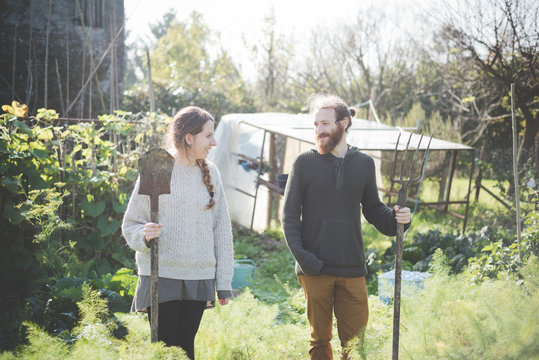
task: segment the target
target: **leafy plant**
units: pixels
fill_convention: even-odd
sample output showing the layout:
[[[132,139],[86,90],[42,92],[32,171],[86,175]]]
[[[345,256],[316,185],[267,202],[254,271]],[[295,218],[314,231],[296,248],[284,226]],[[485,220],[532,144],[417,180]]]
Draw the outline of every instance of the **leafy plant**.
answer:
[[[477,282],[489,279],[522,279],[521,270],[531,256],[539,256],[539,214],[532,212],[525,217],[524,223],[526,226],[522,234],[520,248],[520,250],[515,238],[512,242],[502,241],[504,240],[492,242],[482,248],[481,253],[477,256],[470,259],[468,274],[472,281]]]
[[[112,317],[114,312],[128,312],[134,295],[137,279],[132,270],[123,268],[119,270],[114,274],[105,274],[99,279],[93,280],[86,278],[80,278],[68,277],[60,279],[53,285],[47,286],[45,290],[28,298],[26,304],[26,319],[37,324],[50,334],[56,335],[72,331],[79,321],[86,316],[84,312],[80,312],[81,306],[77,305],[83,298],[91,298],[94,302],[98,303],[107,309],[107,316]],[[99,301],[95,298],[96,293],[99,297]]]

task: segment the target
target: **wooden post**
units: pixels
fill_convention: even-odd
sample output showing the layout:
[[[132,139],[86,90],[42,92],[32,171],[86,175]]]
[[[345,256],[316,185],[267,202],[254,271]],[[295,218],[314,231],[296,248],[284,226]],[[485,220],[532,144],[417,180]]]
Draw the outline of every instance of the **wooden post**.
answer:
[[[82,25],[84,36],[87,42],[89,54],[90,64],[90,72],[93,73],[94,59],[93,55],[92,42],[91,31],[90,36],[89,40],[88,40],[84,22]],[[93,105],[92,101],[93,87],[93,75],[90,76],[89,92],[88,97],[89,95],[89,118],[92,118],[92,109]],[[92,21],[93,19],[93,12],[91,9],[88,9],[90,14],[89,18],[90,24],[91,29],[93,25]],[[87,3],[87,7],[91,7],[91,5]],[[95,170],[94,173],[95,176]],[[99,89],[99,84],[98,87]]]
[[[16,83],[15,79],[16,75],[16,65],[17,35],[17,30],[19,29],[15,25],[15,29],[13,41],[13,45],[12,66],[12,85],[11,83],[12,93],[11,100],[13,101],[15,98],[15,89]]]
[[[150,97],[150,112],[155,112],[155,103],[153,87],[151,71],[151,67],[149,51],[146,47],[147,65],[148,78]]]
[[[66,102],[65,102],[67,106],[69,104],[70,90],[70,56],[69,35],[69,28],[67,24],[66,22]],[[65,111],[64,116],[68,117],[69,116],[67,112],[66,113]]]
[[[30,25],[29,39],[28,44],[28,51],[27,70],[26,93],[26,99],[25,104],[29,105],[30,96],[31,92],[31,87],[32,61],[32,55],[31,57],[32,49],[32,43],[33,27],[34,26]],[[33,24],[33,4],[32,0],[30,0],[30,24]]]
[[[72,104],[75,104],[78,99],[79,98],[77,97],[81,95],[80,109],[80,118],[83,118],[84,109],[85,89],[85,80],[86,58],[86,46],[83,46],[83,52],[82,57],[83,55],[82,63],[81,90],[80,88],[79,95],[73,100]],[[69,112],[71,107],[69,105],[66,111]]]
[[[111,74],[109,82],[109,111],[111,115],[113,113],[114,95],[114,89],[113,91],[114,83],[114,77],[115,69],[113,65],[114,63],[114,48],[111,52]],[[109,25],[110,35],[110,39],[112,42],[112,36],[113,32],[112,21]]]
[[[114,70],[114,91],[115,105],[115,109],[119,109],[120,107],[119,99],[120,99],[119,95],[118,72],[118,68],[117,47],[115,44],[113,48],[114,60],[113,68]],[[114,1],[113,4],[113,28],[115,32],[116,30],[116,1]],[[111,39],[112,37],[112,32],[111,34]]]
[[[444,211],[447,212],[448,208],[448,203],[449,201],[453,178],[456,167],[457,155],[458,154],[456,150],[452,150],[454,151],[451,151],[451,160],[449,173],[447,183],[446,183],[444,200],[445,202],[444,207]]]
[[[475,154],[473,150],[472,151],[472,164],[470,172],[469,182],[467,195],[466,198],[466,202],[465,213],[464,217],[462,234],[464,234],[466,229],[467,223],[467,219],[469,206],[471,191],[471,186],[474,172],[475,168]]]
[[[513,170],[515,191],[516,211],[517,240],[518,248],[519,260],[523,260],[522,259],[520,248],[521,242],[521,231],[520,208],[520,200],[518,168],[517,147],[518,149],[517,126],[514,108],[515,106],[514,102],[515,96],[515,85],[513,82],[511,85],[511,103],[512,125],[513,154]]]
[[[49,39],[50,21],[52,6],[52,0],[49,0],[49,7],[47,20],[46,35],[45,57],[44,72],[44,107],[47,108],[48,104],[47,105],[48,97],[48,61],[49,43]]]
[[[120,27],[116,33],[113,39],[106,49],[102,55],[100,59],[95,66],[92,66],[92,70],[86,82],[83,75],[83,83],[80,90],[75,97],[72,103],[67,107],[67,112],[69,112],[79,98],[83,93],[90,82],[90,81],[97,71],[105,58],[108,54],[114,44],[116,40],[122,32],[125,25],[125,21]],[[105,110],[102,94],[99,88],[98,89],[101,99],[103,110]],[[83,51],[85,51],[86,47],[83,47]],[[78,5],[78,0],[77,3]],[[83,68],[84,70],[84,65]]]
[[[480,191],[482,178],[482,168],[483,167],[479,166],[478,173],[477,178],[476,176],[475,189],[476,189],[475,200],[477,202],[479,198]],[[486,145],[486,141],[484,140],[483,139],[482,143],[479,156],[479,161],[482,162],[484,158],[484,152]]]
[[[63,95],[61,81],[59,70],[58,63],[57,59],[55,57],[55,65],[57,78],[59,91],[59,95],[61,103],[62,114],[66,115],[65,114],[65,108],[63,99]]]

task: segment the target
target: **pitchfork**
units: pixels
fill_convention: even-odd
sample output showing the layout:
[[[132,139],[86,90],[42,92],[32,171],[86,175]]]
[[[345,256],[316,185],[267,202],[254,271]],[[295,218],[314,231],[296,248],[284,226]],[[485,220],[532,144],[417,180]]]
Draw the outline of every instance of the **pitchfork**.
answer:
[[[400,314],[401,286],[402,263],[404,224],[397,223],[396,246],[394,285],[394,304],[393,339],[393,349],[392,360],[398,360]],[[405,207],[407,188],[409,184],[417,182],[421,179],[426,158],[432,138],[432,135],[425,150],[425,155],[422,160],[419,175],[413,178],[416,155],[419,150],[423,137],[422,133],[414,153],[410,167],[408,179],[404,174],[404,166],[412,135],[410,134],[404,153],[398,179],[394,177],[394,172],[397,159],[397,154],[399,142],[401,134],[399,133],[392,162],[391,171],[391,178],[392,182],[402,184],[398,194],[398,203],[399,208]]]

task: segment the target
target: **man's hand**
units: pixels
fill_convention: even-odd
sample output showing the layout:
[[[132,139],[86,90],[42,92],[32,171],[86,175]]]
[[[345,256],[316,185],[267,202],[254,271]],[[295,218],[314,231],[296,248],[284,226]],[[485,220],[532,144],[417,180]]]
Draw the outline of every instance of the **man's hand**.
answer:
[[[411,213],[409,208],[407,207],[400,208],[397,204],[394,207],[396,221],[401,224],[406,224],[410,223],[411,219]]]

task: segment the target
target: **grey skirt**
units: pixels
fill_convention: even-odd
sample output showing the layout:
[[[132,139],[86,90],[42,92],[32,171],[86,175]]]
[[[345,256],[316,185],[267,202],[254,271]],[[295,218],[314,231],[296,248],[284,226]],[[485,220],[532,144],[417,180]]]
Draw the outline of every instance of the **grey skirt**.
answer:
[[[215,279],[195,280],[185,280],[165,278],[158,278],[158,299],[160,303],[176,300],[185,300],[206,301],[215,302]],[[136,290],[131,307],[131,312],[146,312],[150,304],[150,286],[151,278],[148,276],[139,276]]]

